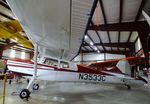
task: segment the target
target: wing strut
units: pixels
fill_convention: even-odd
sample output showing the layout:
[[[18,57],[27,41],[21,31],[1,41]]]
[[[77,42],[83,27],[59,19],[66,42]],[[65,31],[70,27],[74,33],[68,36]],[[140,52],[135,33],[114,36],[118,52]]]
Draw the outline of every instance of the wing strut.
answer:
[[[38,48],[38,44],[36,43],[34,47],[34,69],[33,76],[29,83],[27,87],[28,90],[33,83],[37,76],[37,62]]]

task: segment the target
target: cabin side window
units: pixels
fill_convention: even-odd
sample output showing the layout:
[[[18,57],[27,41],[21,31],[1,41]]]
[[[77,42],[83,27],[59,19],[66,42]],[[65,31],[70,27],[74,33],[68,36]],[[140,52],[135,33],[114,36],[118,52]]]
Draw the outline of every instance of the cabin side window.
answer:
[[[68,62],[60,61],[60,68],[67,68],[68,70],[69,66],[69,63]]]
[[[58,60],[47,58],[46,58],[44,62],[44,64],[52,66],[57,66],[58,64]]]

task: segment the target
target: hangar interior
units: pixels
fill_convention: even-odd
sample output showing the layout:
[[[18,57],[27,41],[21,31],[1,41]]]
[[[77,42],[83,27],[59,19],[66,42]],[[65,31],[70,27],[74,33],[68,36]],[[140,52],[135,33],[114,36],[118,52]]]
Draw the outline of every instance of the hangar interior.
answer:
[[[150,58],[149,60],[150,52],[150,27],[149,29],[150,21],[150,0],[0,0],[0,104],[32,104],[36,103],[39,104],[43,103],[48,104],[77,104],[81,103],[96,104],[100,103],[107,104],[121,104],[119,103],[128,104],[149,104],[150,100]],[[58,73],[53,78],[54,73],[49,74],[48,72],[40,74],[39,69],[49,70],[45,68],[49,68]],[[28,93],[21,94],[22,89],[27,89]],[[38,90],[33,89],[34,83],[36,86],[38,82]],[[29,94],[29,97],[20,99],[19,96],[25,96]],[[141,82],[136,82],[134,81],[143,81],[141,86]],[[49,78],[52,78],[51,82],[49,82]],[[98,83],[101,82],[107,82],[108,79],[108,83]],[[47,74],[52,77],[46,77]],[[133,84],[133,88],[129,83]],[[33,84],[32,88],[29,87]],[[28,71],[22,71],[26,69]],[[120,81],[116,82],[112,80]],[[32,80],[32,75],[33,77],[33,83]]]

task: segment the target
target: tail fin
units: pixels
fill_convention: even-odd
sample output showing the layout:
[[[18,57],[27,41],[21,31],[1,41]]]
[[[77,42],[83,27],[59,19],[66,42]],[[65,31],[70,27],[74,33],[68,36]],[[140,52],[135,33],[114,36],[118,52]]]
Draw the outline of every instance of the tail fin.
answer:
[[[129,62],[126,60],[120,60],[117,64],[116,66],[120,69],[121,72],[126,74],[131,75],[131,68]]]

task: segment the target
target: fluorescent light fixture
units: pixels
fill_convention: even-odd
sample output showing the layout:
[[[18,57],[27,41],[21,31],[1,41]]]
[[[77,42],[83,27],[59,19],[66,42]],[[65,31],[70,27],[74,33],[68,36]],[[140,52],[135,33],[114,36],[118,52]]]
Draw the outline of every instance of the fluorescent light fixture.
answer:
[[[15,50],[12,49],[10,53],[10,56],[11,58],[15,58]]]
[[[89,37],[86,35],[85,34],[84,39],[87,39]]]
[[[97,47],[94,47],[95,50],[97,50]]]
[[[93,46],[94,45],[93,42],[89,42],[91,43],[89,44]]]
[[[97,52],[100,53],[99,49]]]
[[[21,52],[21,59],[25,59],[25,52]]]

